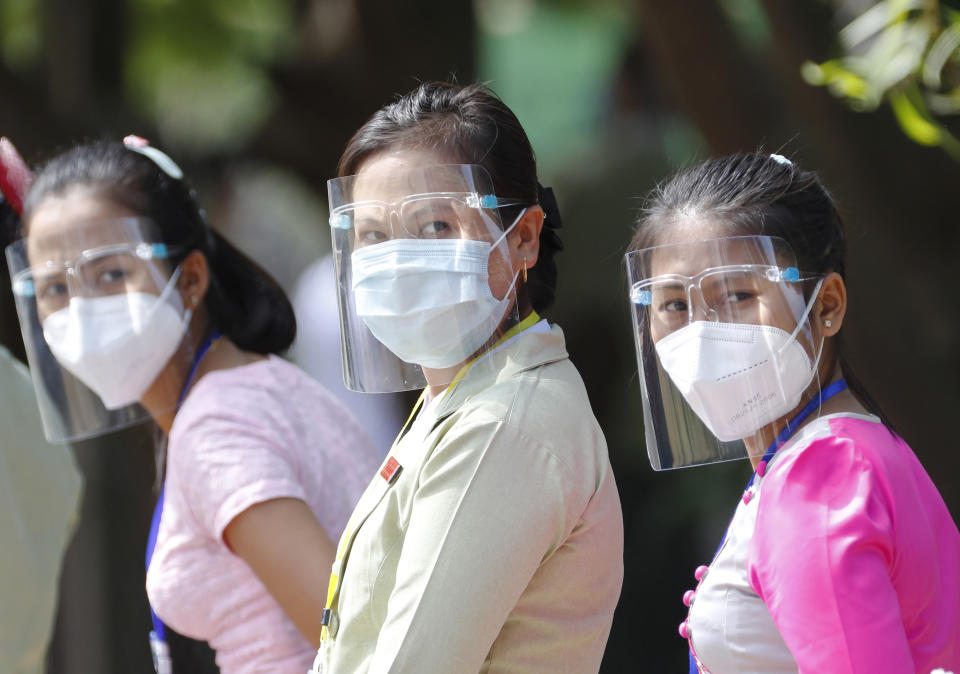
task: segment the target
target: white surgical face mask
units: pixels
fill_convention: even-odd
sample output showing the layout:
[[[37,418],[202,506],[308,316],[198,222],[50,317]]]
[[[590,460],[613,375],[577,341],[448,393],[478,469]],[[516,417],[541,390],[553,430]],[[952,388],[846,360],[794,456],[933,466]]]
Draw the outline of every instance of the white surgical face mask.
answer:
[[[68,306],[46,317],[42,323],[44,338],[59,363],[99,396],[107,409],[114,410],[138,402],[177,350],[190,320],[191,311],[184,312],[179,293],[175,292],[179,267],[160,296],[138,292],[96,297],[73,297]]]
[[[727,442],[744,438],[795,409],[814,375],[820,354],[813,361],[795,337],[804,322],[819,292],[819,283],[793,334],[773,326],[696,321],[672,333],[654,345],[662,365],[693,411],[720,441]]]
[[[463,362],[478,350],[494,333],[514,301],[512,294],[517,275],[501,300],[493,296],[489,284],[488,262],[492,251],[522,216],[523,212],[494,244],[464,239],[396,239],[357,250],[352,256],[352,283],[357,313],[374,336],[402,360],[435,369],[451,367]]]

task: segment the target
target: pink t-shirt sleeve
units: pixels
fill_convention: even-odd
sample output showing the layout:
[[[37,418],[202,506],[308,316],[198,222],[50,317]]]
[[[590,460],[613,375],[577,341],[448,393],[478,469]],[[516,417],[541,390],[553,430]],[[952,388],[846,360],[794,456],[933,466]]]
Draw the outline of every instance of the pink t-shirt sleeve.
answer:
[[[751,585],[765,603],[778,630],[796,660],[800,674],[822,673],[913,672],[914,666],[890,573],[896,559],[892,492],[879,466],[849,438],[832,436],[816,439],[798,453],[783,457],[783,465],[775,465],[763,483],[755,533],[750,545],[747,569]]]
[[[286,497],[306,500],[300,474],[300,463],[293,439],[285,440],[289,432],[284,417],[276,412],[279,403],[265,390],[237,378],[230,386],[203,386],[208,382],[202,380],[188,398],[178,416],[170,441],[169,470],[183,477],[175,481],[181,488],[185,507],[203,532],[218,541],[231,521],[249,507],[268,500]]]

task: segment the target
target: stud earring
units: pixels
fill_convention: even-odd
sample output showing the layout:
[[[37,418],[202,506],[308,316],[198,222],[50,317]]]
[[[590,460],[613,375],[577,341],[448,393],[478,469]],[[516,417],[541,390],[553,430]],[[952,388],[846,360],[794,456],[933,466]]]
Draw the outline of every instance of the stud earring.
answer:
[[[526,259],[524,256],[523,261],[523,282],[526,283],[527,281],[528,276],[527,269]]]
[[[832,321],[828,319],[824,321],[824,323],[825,327],[830,328],[832,325]]]
[[[190,299],[191,299],[191,303],[195,308],[199,303],[199,297],[195,295],[192,295]]]

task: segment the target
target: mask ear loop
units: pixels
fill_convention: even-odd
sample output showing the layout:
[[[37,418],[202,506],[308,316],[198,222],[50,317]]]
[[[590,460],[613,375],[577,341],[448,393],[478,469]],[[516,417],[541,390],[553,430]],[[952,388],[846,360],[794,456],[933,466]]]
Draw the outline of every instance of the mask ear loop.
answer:
[[[175,289],[182,272],[182,263],[175,269],[163,290],[158,297],[158,307],[160,302],[164,302],[168,303],[182,313],[182,331],[186,332],[188,326],[193,314],[193,306],[187,306],[183,301],[179,293]],[[177,298],[176,302],[172,301],[173,296]]]
[[[500,244],[518,223],[528,209],[530,207],[524,207],[516,217],[509,227],[504,230],[501,236],[497,238],[495,242],[491,246],[491,250],[499,246]]]
[[[818,298],[824,279],[820,278],[817,282],[811,295],[811,299],[806,304],[804,311],[798,320],[796,327],[790,335],[790,337],[786,344],[777,351],[778,358],[787,347],[791,343],[796,340],[798,334],[803,325],[808,322],[809,315]],[[822,396],[822,383],[820,379],[819,368],[819,364],[822,354],[824,339],[822,335],[819,346],[816,351],[816,355],[812,365],[811,381],[816,375],[818,386],[818,397]],[[817,418],[819,418],[820,410],[818,405],[817,414]],[[806,385],[808,386],[810,382],[809,380]]]
[[[518,223],[529,207],[524,207],[513,221],[510,226],[505,229],[502,234],[491,246],[491,254],[507,236]],[[508,289],[503,299],[505,300],[515,289],[517,281],[520,275],[520,270],[515,274]],[[525,282],[527,274],[525,257],[524,260],[523,274]]]

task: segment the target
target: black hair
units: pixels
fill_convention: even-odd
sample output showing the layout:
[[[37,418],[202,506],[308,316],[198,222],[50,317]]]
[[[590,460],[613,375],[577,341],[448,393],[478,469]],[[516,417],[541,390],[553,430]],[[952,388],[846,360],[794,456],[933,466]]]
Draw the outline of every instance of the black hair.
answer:
[[[373,154],[391,147],[423,147],[451,154],[465,163],[482,165],[490,176],[497,196],[528,204],[540,204],[546,214],[539,241],[538,262],[528,271],[528,280],[520,290],[537,312],[545,310],[554,303],[558,271],[553,256],[564,248],[557,232],[561,224],[559,210],[551,189],[540,186],[537,179],[536,159],[530,142],[518,119],[502,100],[483,84],[463,86],[440,82],[426,82],[377,111],[350,139],[338,165],[338,177],[356,174],[363,162]],[[524,206],[500,208],[502,222],[513,222]]]
[[[187,179],[170,176],[153,160],[119,142],[100,140],[75,147],[51,159],[35,176],[24,203],[24,227],[29,226],[31,215],[45,198],[61,194],[76,186],[95,188],[120,205],[150,219],[157,228],[160,240],[173,251],[169,261],[175,268],[191,251],[198,250],[204,254],[210,267],[210,285],[204,301],[211,329],[222,333],[242,349],[262,354],[279,353],[288,348],[295,337],[296,323],[292,306],[284,291],[268,273],[208,226]]]
[[[830,194],[814,172],[802,170],[797,164],[779,155],[754,153],[733,155],[710,159],[680,172],[654,190],[649,197],[630,245],[630,251],[651,247],[662,242],[667,231],[681,220],[692,217],[728,226],[731,235],[764,235],[782,238],[791,246],[801,272],[818,278],[835,271],[846,281],[847,242],[841,216]],[[851,391],[863,405],[890,427],[887,417],[855,375],[845,354],[841,330],[833,338],[835,360],[839,365]],[[807,281],[803,290],[808,299],[816,281]]]

